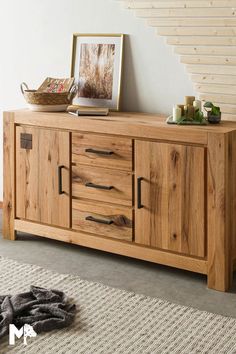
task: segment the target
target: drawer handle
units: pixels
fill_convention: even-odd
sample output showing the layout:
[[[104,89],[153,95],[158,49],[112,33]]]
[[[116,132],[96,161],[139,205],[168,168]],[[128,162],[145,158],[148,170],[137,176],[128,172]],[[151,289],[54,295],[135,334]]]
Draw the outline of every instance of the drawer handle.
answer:
[[[106,186],[94,184],[90,182],[87,182],[86,184],[85,182],[85,186],[91,188],[106,190],[111,190],[115,187],[111,186]]]
[[[141,183],[144,178],[142,177],[138,177],[137,180],[137,208],[139,209],[143,208],[143,206],[141,200],[142,199],[141,196],[142,198],[141,191]]]
[[[62,185],[62,169],[66,167],[64,165],[60,165],[59,167],[58,165],[58,191],[59,195],[61,195],[65,193],[63,190]]]
[[[113,220],[106,220],[95,218],[92,216],[87,216],[85,219],[88,221],[90,221],[103,224],[110,225],[114,223]]]
[[[113,154],[114,154],[114,152],[110,150],[99,150],[91,148],[87,148],[86,147],[85,152],[97,154],[101,155],[105,155],[109,156]]]

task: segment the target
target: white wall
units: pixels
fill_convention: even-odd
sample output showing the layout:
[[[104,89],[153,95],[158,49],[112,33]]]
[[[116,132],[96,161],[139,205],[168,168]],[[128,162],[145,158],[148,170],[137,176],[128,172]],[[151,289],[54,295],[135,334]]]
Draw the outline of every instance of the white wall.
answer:
[[[122,104],[122,110],[170,113],[173,103],[182,103],[184,95],[194,94],[192,85],[184,68],[179,62],[178,57],[172,53],[171,47],[167,46],[162,38],[156,36],[154,29],[148,28],[143,20],[135,18],[131,11],[126,10],[115,0],[0,0],[0,43],[1,47],[0,64],[0,111],[26,106],[19,89],[20,82],[25,81],[32,88],[37,87],[46,76],[63,77],[69,76],[70,70],[72,33],[76,32],[97,33],[124,33],[128,35],[125,44],[125,51]],[[0,151],[0,200],[2,200],[2,151]],[[0,129],[0,136],[2,136],[2,123]]]

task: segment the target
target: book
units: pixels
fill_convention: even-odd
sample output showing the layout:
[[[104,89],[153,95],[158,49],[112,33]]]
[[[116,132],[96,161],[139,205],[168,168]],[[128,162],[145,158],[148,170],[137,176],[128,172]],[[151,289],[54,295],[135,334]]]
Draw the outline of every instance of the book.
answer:
[[[68,113],[78,116],[106,116],[109,114],[109,110],[108,108],[92,107],[85,107],[76,105],[72,105],[67,108]]]
[[[44,81],[40,86],[37,91],[37,92],[56,93],[62,93],[69,92],[71,88],[74,83],[74,78],[67,78],[63,79],[53,78],[47,77]]]

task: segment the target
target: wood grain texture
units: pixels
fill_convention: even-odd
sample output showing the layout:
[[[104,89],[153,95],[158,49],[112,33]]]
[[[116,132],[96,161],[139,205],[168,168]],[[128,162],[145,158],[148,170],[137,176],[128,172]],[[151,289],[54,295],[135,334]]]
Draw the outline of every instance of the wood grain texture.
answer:
[[[178,138],[175,133],[172,126],[166,126],[166,118],[168,117],[158,114],[147,114],[124,112],[115,113],[115,112],[110,113],[109,120],[98,117],[87,117],[83,118],[82,115],[79,120],[66,113],[57,114],[53,113],[48,114],[46,113],[42,114],[23,110],[15,112],[15,122],[18,124],[23,124],[28,125],[30,120],[30,125],[38,127],[41,126],[57,129],[63,129],[71,131],[89,132],[99,134],[99,133],[117,136],[143,138],[149,138],[188,142],[199,144],[207,144],[207,136],[206,129],[197,130],[190,127],[179,130]]]
[[[110,137],[112,136],[104,136],[89,134],[76,133],[72,135],[72,162],[75,163],[84,164],[92,166],[103,167],[122,170],[132,171],[132,139]],[[85,150],[89,148],[103,152],[109,151],[113,153],[110,155],[105,155],[97,153],[86,152]]]
[[[204,197],[205,173],[205,148],[150,142],[141,142],[139,141],[135,143],[135,164],[136,168],[135,173],[136,178],[143,177],[142,186],[142,203],[144,207],[135,211],[136,229],[135,242],[155,247],[200,257],[205,257],[205,201]]]
[[[205,55],[208,56],[212,56],[216,55],[217,57],[224,56],[235,56],[236,54],[236,47],[230,46],[199,46],[201,45],[195,46],[185,46],[179,45],[181,46],[175,46],[173,51],[177,54],[186,55],[193,55],[193,54],[197,55],[201,55],[202,59]]]
[[[173,17],[174,18],[178,17],[197,18],[213,18],[218,17],[216,18],[229,17],[235,17],[236,13],[234,8],[227,7],[221,8],[203,8],[199,7],[194,9],[190,8],[171,8],[157,9],[153,8],[149,9],[139,9],[135,11],[137,16],[139,17],[146,18],[169,18]],[[178,2],[178,0],[175,1]]]
[[[231,132],[229,136],[229,145],[228,154],[229,160],[228,167],[229,187],[229,192],[230,194],[228,198],[229,198],[229,218],[230,216],[229,223],[229,227],[230,229],[228,237],[230,238],[231,242],[231,257],[233,260],[236,259],[236,217],[235,219],[236,211],[236,182],[235,184],[236,178],[236,162],[235,164],[236,158],[236,132]]]
[[[236,65],[236,56],[212,56],[192,55],[185,55],[180,57],[182,58],[180,59],[181,63],[188,64],[193,64],[220,65],[230,65],[228,66]]]
[[[204,74],[213,74],[232,75],[236,76],[236,66],[217,65],[201,65],[187,64],[186,66],[188,70],[189,73]]]
[[[165,118],[141,113],[112,113],[109,119],[109,130],[113,130],[110,136],[107,128],[100,120],[91,118],[84,121],[72,118],[64,113],[34,113],[26,111],[17,111],[4,114],[4,174],[6,182],[4,193],[4,212],[7,217],[5,232],[7,238],[14,239],[16,230],[23,231],[112,252],[198,272],[208,275],[209,287],[224,291],[230,287],[232,276],[233,263],[236,258],[236,181],[236,123],[227,121],[217,126],[191,127],[168,126],[165,122]],[[80,230],[72,231],[71,224],[61,223],[59,227],[52,227],[52,216],[48,217],[48,207],[43,210],[45,202],[51,207],[52,213],[57,213],[58,201],[56,196],[51,205],[51,198],[57,189],[57,168],[59,164],[68,164],[68,169],[63,172],[63,187],[70,195],[69,177],[71,149],[70,132],[76,132],[80,134],[84,134],[79,129],[78,125],[98,138],[100,130],[102,139],[108,134],[110,138],[136,140],[135,147],[141,158],[135,161],[136,170],[135,177],[143,170],[142,197],[142,204],[149,203],[151,213],[145,213],[145,208],[135,212],[134,219],[132,213],[132,182],[133,172],[129,171],[93,166],[81,163],[72,167],[84,172],[85,176],[96,177],[98,182],[104,182],[104,176],[109,176],[108,182],[116,182],[122,184],[120,191],[122,197],[106,200],[102,197],[97,201],[93,194],[88,199],[88,194],[80,195],[73,201],[74,223]],[[95,217],[114,218],[116,231],[110,233],[91,224],[87,228],[82,222],[89,212]],[[15,179],[17,186],[16,190],[18,194],[20,185],[25,200],[22,204],[17,193],[16,204],[23,212],[23,219],[27,213],[35,215],[35,223],[17,219],[14,211],[15,201]],[[32,135],[32,144],[26,144],[27,149],[19,148],[21,132]],[[135,241],[139,243],[132,242],[132,219],[139,228]],[[70,207],[69,202],[69,208],[62,212],[58,219],[63,220]],[[130,182],[120,183],[124,176],[129,176]],[[207,225],[205,229],[205,211],[207,211]],[[16,142],[14,125],[17,121]],[[28,122],[25,126],[18,126],[23,122]],[[205,151],[208,151],[205,165]],[[34,211],[41,208],[41,214]],[[81,230],[87,230],[91,226],[90,233]],[[129,193],[129,198],[121,199]],[[52,187],[50,174],[54,182]],[[126,230],[120,233],[122,226]],[[16,161],[16,179],[15,176],[15,159]],[[119,130],[114,134],[116,126]]]
[[[24,127],[17,126],[16,129],[16,178],[17,182],[16,187],[16,217],[49,224],[57,226],[70,227],[70,189],[69,185],[70,169],[70,142],[69,133],[65,132],[38,128]],[[25,133],[32,134],[32,149],[21,149],[20,138],[21,133]],[[58,188],[58,169],[59,165],[66,166],[62,171],[62,179],[64,194],[59,195]]]
[[[199,95],[199,98],[204,101],[210,101],[214,103],[217,102],[221,105],[222,104],[233,105],[236,103],[236,99],[235,95],[229,95],[223,94],[225,95],[218,93],[203,93]]]
[[[236,25],[236,18],[218,18],[220,17],[214,18],[215,17],[209,18],[187,17],[178,17],[174,18],[173,17],[169,18],[148,18],[146,23],[150,26],[157,27],[191,27],[205,27],[206,25],[209,27],[224,27],[226,28],[231,27],[235,27]]]
[[[46,225],[39,224],[22,220],[15,220],[15,230],[40,236],[88,247],[126,256],[149,261],[152,262],[169,266],[193,271],[198,273],[207,274],[207,261],[192,257],[189,257],[161,250],[151,248],[147,248],[128,242],[95,236],[87,233],[77,232],[65,229],[56,228]]]
[[[229,95],[229,97],[232,97],[234,95],[236,95],[236,85],[221,85],[215,84],[214,86],[209,84],[196,84],[195,87],[198,91],[199,90],[204,93],[214,93],[218,94]],[[236,102],[236,96],[235,98],[235,104]]]
[[[14,153],[15,145],[15,136],[14,117],[14,113],[4,113],[3,130],[3,193],[3,227],[2,231],[4,239],[15,240],[16,234],[14,229],[15,207],[15,157]]]
[[[218,81],[212,80],[208,81],[210,87],[207,92],[216,92],[215,84],[218,83],[235,85],[236,67],[236,17],[235,4],[234,0],[214,0],[184,1],[180,0],[164,1],[159,0],[153,1],[132,0],[132,1],[125,0],[123,3],[125,8],[133,10],[136,16],[146,19],[149,26],[156,27],[157,34],[165,37],[168,44],[174,46],[174,52],[180,55],[180,62],[186,65],[187,71],[192,74],[207,75],[219,75],[223,78],[217,77]],[[224,103],[230,108],[232,102],[232,98],[224,97]],[[198,95],[205,93],[205,87],[199,86],[196,89]],[[220,94],[227,96],[233,95],[222,87]],[[234,120],[234,114],[229,118]],[[224,118],[228,118],[228,114],[233,113],[229,112]],[[190,75],[194,83],[194,76]]]
[[[127,137],[135,139],[149,139],[167,141],[204,145],[207,145],[207,141],[208,133],[213,131],[215,132],[226,133],[232,131],[236,128],[236,122],[225,123],[217,126],[208,125],[199,127],[187,126],[176,127],[176,126],[166,124],[166,120],[167,116],[156,114],[121,112],[110,112],[109,121],[95,117],[86,118],[80,117],[79,120],[66,113],[47,113],[31,112],[27,110],[21,110],[17,111],[13,111],[14,113],[15,124],[24,125],[29,125],[35,127],[44,126],[42,127],[58,130],[88,132],[105,135],[105,134],[117,137]]]
[[[233,264],[232,253],[232,244],[230,232],[232,226],[230,226],[231,217],[230,216],[232,211],[231,209],[232,205],[230,201],[231,193],[229,180],[231,171],[230,172],[229,149],[229,137],[222,134],[209,134],[208,145],[208,287],[218,290],[226,291],[230,288],[232,281]]]
[[[192,1],[186,0],[154,0],[150,1],[138,0],[123,0],[124,8],[137,9],[168,9],[168,8],[172,9],[176,9],[181,8],[181,9],[192,8],[196,9],[197,8],[229,8],[236,7],[236,1],[234,0],[218,0],[214,1],[210,0],[190,0]]]
[[[97,203],[93,201],[83,201],[74,199],[72,205],[72,229],[90,233],[97,235],[118,239],[129,241],[132,241],[133,233],[133,229],[132,225],[133,221],[133,212],[132,208],[126,208],[122,207],[114,206],[104,203]],[[86,220],[87,216],[91,216],[99,220],[111,221],[114,222],[110,225],[100,223]]]
[[[191,75],[191,78],[194,83],[198,83],[211,84],[214,88],[214,85],[221,84],[225,85],[229,85],[229,88],[231,85],[235,85],[236,81],[236,75],[226,75],[208,74],[195,74]]]
[[[200,45],[213,46],[235,46],[236,44],[236,39],[235,37],[221,36],[223,37],[209,36],[170,36],[166,39],[167,44],[174,45],[187,45],[196,46]]]
[[[84,165],[77,165],[72,167],[72,196],[77,198],[90,199],[97,201],[101,201],[128,206],[132,206],[132,173],[125,171],[121,171],[90,166]],[[110,190],[106,190],[88,187],[86,187],[85,183],[92,183],[99,186],[114,187]]]
[[[236,27],[203,27],[205,26],[199,27],[200,26],[194,27],[160,27],[160,29],[157,25],[157,34],[163,36],[216,36],[227,36],[231,37],[236,35]]]

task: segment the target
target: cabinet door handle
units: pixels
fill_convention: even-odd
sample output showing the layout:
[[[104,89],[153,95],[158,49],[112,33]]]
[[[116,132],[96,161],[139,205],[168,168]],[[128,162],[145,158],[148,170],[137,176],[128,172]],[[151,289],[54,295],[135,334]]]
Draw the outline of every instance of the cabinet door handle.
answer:
[[[91,188],[106,190],[111,190],[115,187],[111,186],[106,186],[94,184],[90,182],[87,182],[86,184],[85,182],[85,186]]]
[[[141,177],[138,177],[137,180],[137,208],[139,209],[143,208],[142,202],[141,201],[142,197],[141,192],[141,186],[142,180],[145,178]]]
[[[114,154],[114,152],[110,150],[99,150],[91,148],[87,148],[86,147],[85,152],[97,154],[102,155],[106,155],[108,156]]]
[[[58,191],[59,195],[66,193],[63,191],[62,184],[62,169],[66,167],[64,165],[60,165],[59,167],[58,165]]]
[[[85,220],[94,222],[107,225],[110,225],[114,223],[113,220],[109,220],[99,219],[92,216],[87,216],[85,219]]]

